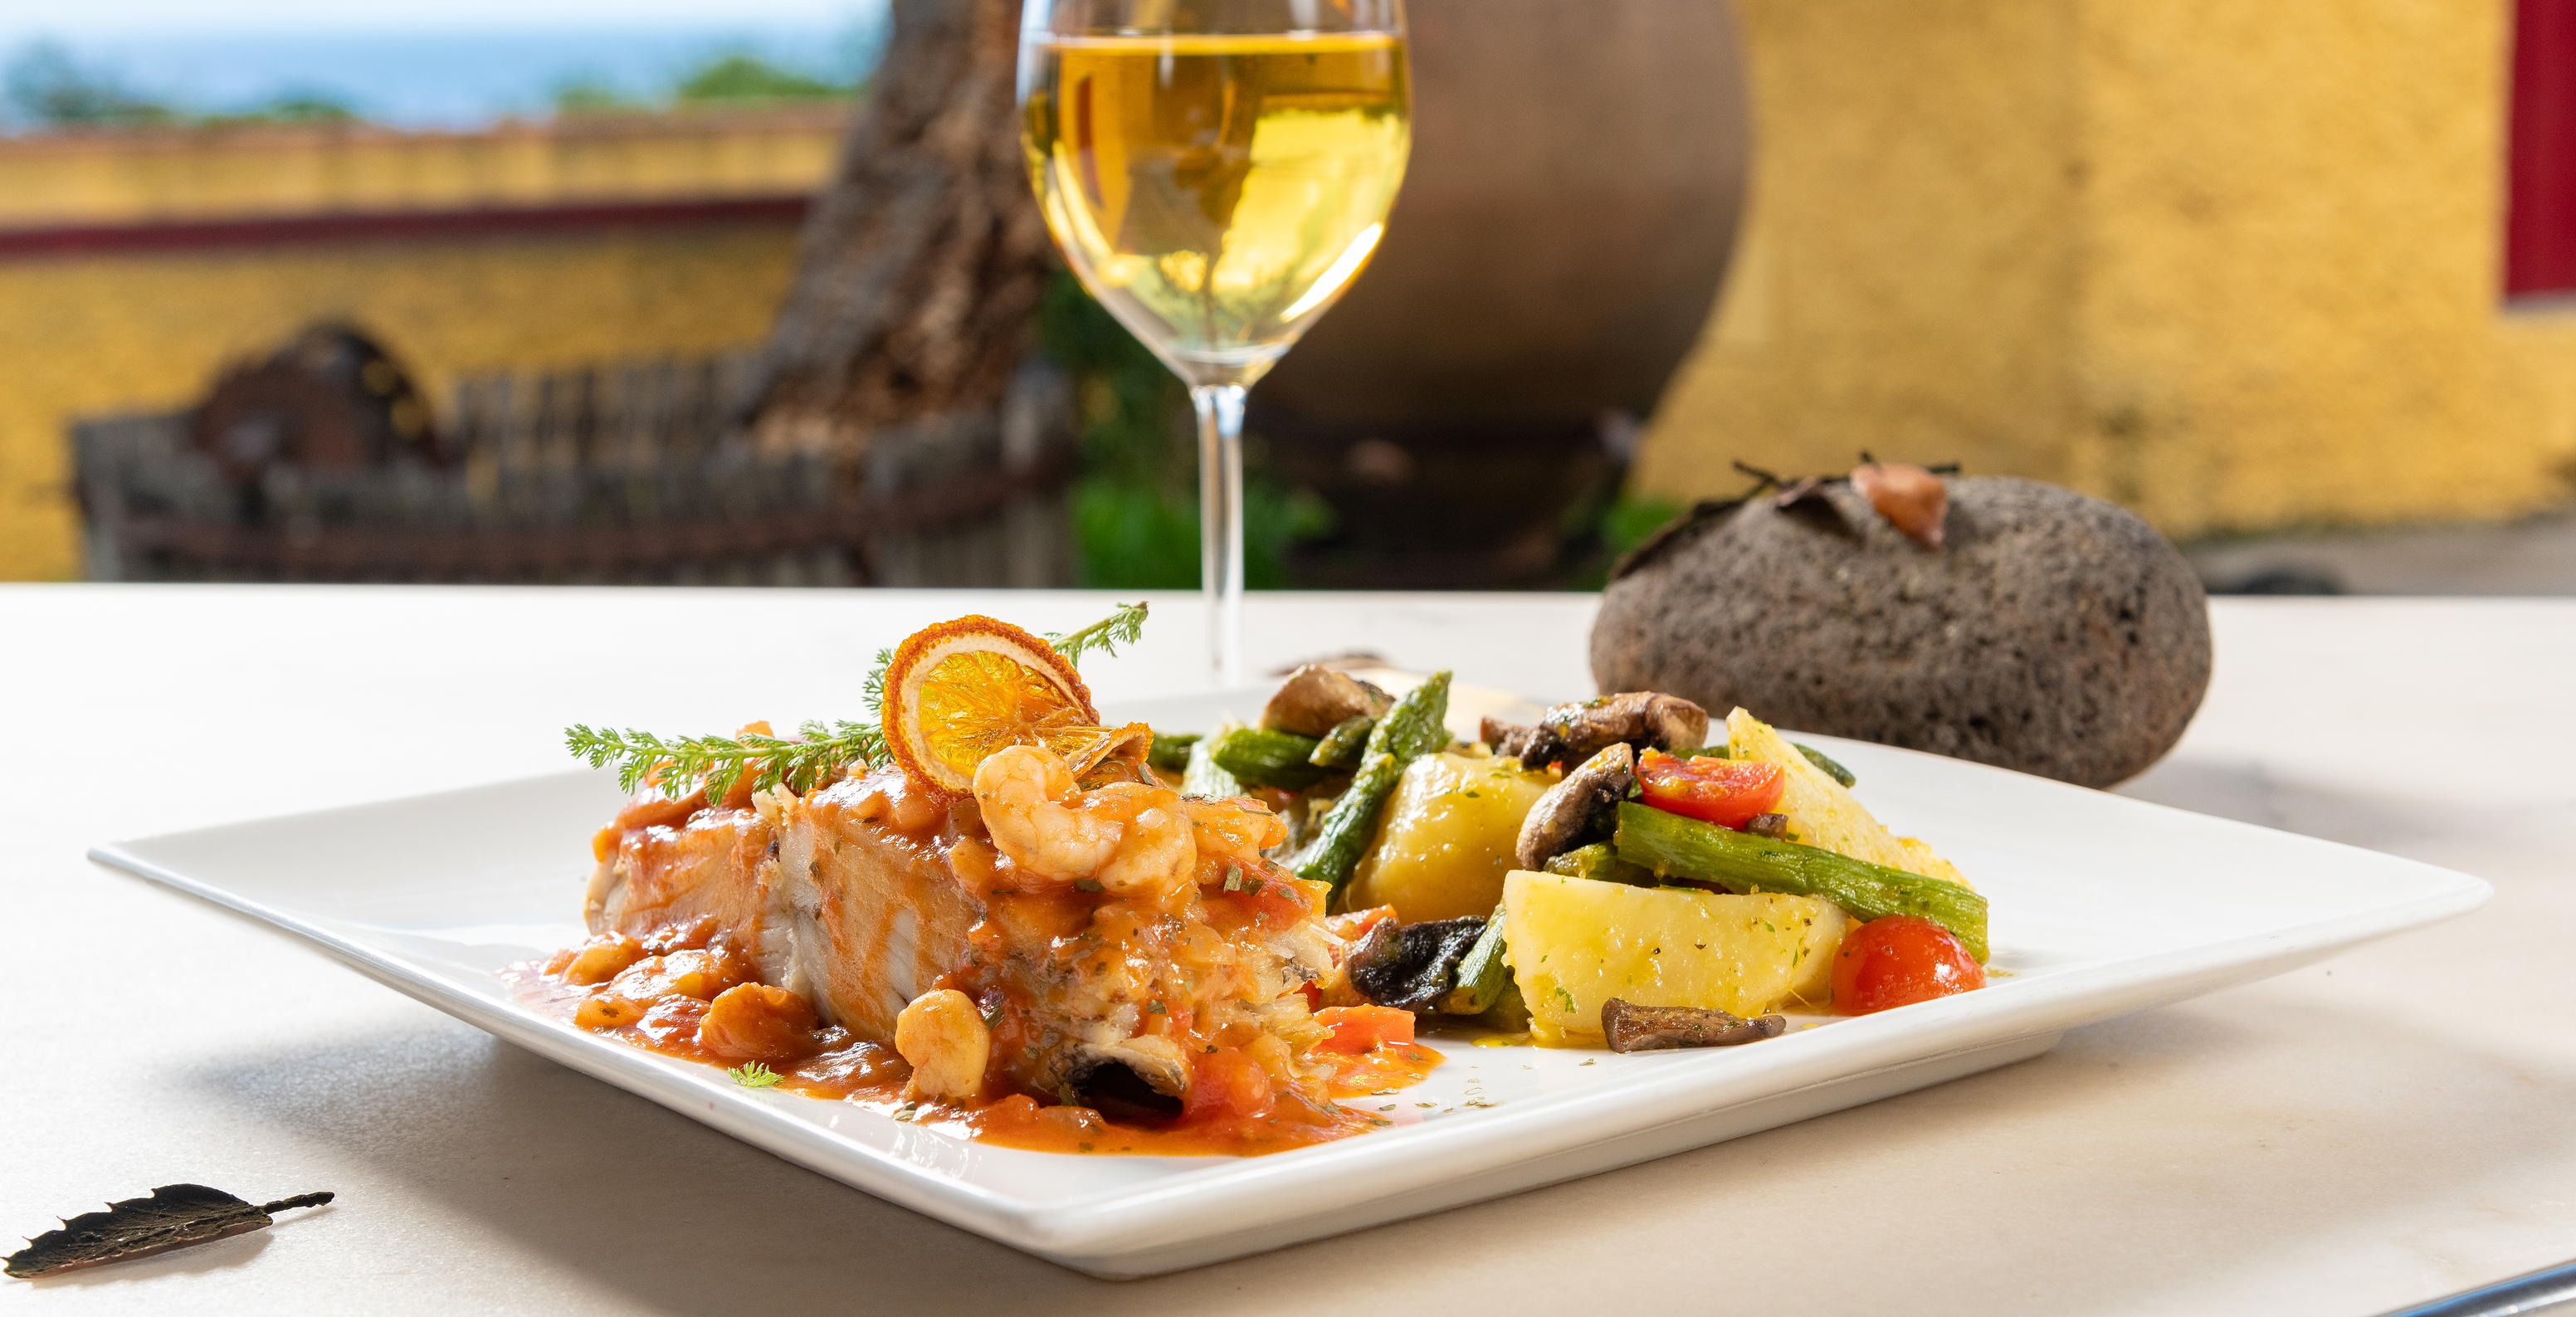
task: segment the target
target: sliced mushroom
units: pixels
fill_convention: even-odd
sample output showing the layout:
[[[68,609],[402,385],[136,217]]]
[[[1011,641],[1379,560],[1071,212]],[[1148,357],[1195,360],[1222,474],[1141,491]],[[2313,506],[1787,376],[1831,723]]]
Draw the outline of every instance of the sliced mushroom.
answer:
[[[1613,742],[1626,742],[1639,749],[1654,748],[1670,752],[1698,748],[1705,740],[1710,718],[1701,706],[1676,696],[1655,692],[1628,692],[1551,708],[1542,720],[1540,730],[1553,733],[1563,746],[1563,758],[1569,761],[1588,758]]]
[[[1497,756],[1518,757],[1529,744],[1529,738],[1535,734],[1535,728],[1506,722],[1487,716],[1480,720],[1479,739],[1490,746]]]
[[[1720,1009],[1639,1006],[1614,997],[1602,1007],[1602,1025],[1611,1051],[1622,1053],[1661,1049],[1734,1046],[1780,1036],[1786,1029],[1785,1017],[1773,1013],[1749,1021]]]
[[[1634,778],[1635,756],[1628,744],[1619,741],[1601,749],[1539,798],[1526,815],[1516,841],[1515,861],[1522,870],[1541,870],[1552,857],[1582,843],[1613,804],[1624,797]]]
[[[1109,1047],[1080,1045],[1067,1068],[1058,1096],[1068,1105],[1086,1106],[1114,1119],[1153,1122],[1179,1115],[1189,1083],[1188,1063],[1176,1044],[1160,1036],[1139,1036]]]
[[[1456,986],[1457,967],[1484,932],[1487,920],[1470,917],[1397,926],[1394,920],[1380,921],[1353,949],[1347,962],[1353,988],[1374,1004],[1421,1012],[1430,1010]]]
[[[1611,743],[1626,742],[1639,749],[1652,748],[1675,752],[1698,748],[1704,742],[1710,720],[1705,710],[1686,699],[1655,692],[1631,692],[1552,707],[1535,728],[1486,719],[1480,732],[1498,756],[1516,757],[1527,767],[1536,768],[1552,762],[1576,762],[1592,756]]]
[[[1380,718],[1394,705],[1393,697],[1374,685],[1321,665],[1309,664],[1294,670],[1266,705],[1259,724],[1263,727],[1318,738],[1324,737],[1345,720],[1355,717]]]

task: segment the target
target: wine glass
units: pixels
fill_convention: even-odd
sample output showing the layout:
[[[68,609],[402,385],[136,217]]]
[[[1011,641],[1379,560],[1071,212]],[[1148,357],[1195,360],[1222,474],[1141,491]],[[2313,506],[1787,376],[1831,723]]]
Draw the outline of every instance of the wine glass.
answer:
[[[1024,0],[1019,70],[1024,149],[1047,225],[1082,284],[1188,385],[1199,427],[1203,588],[1210,605],[1212,655],[1219,684],[1241,683],[1243,560],[1241,430],[1245,393],[1339,297],[1375,251],[1407,164],[1410,102],[1402,0]]]

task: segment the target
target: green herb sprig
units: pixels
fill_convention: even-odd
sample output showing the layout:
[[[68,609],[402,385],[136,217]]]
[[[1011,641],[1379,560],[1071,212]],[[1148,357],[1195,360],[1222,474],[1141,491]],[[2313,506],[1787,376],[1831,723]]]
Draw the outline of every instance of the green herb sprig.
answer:
[[[617,764],[621,789],[631,793],[650,783],[677,799],[701,782],[712,799],[727,796],[746,771],[753,773],[753,790],[767,790],[783,785],[801,795],[828,780],[831,774],[852,763],[875,766],[886,756],[882,727],[860,723],[808,721],[795,739],[752,733],[735,737],[691,736],[668,741],[650,732],[593,728],[579,723],[566,731],[567,748],[594,768]]]
[[[1078,666],[1084,653],[1095,648],[1112,657],[1116,655],[1116,645],[1124,643],[1133,643],[1140,639],[1143,626],[1147,618],[1149,605],[1144,602],[1117,605],[1117,611],[1103,619],[1068,635],[1047,634],[1046,638],[1052,648],[1069,662]]]
[[[781,1081],[782,1076],[768,1068],[765,1064],[755,1061],[725,1072],[739,1085],[749,1088],[764,1088],[774,1086]]]
[[[751,733],[732,737],[705,735],[666,739],[649,732],[574,724],[565,734],[568,751],[594,768],[617,765],[621,789],[632,794],[650,783],[672,798],[682,798],[702,784],[711,798],[723,799],[749,771],[755,791],[784,786],[800,795],[828,782],[835,773],[852,764],[875,768],[888,760],[881,721],[885,678],[894,650],[882,648],[862,682],[861,701],[867,721],[807,721],[793,738]],[[1076,665],[1092,649],[1114,657],[1117,645],[1138,641],[1148,614],[1147,603],[1122,604],[1108,617],[1067,635],[1048,635],[1049,645]]]

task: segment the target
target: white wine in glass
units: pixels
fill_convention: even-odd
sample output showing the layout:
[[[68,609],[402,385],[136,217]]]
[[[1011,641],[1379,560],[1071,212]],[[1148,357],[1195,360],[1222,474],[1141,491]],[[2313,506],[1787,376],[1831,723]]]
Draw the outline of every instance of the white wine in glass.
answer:
[[[1400,0],[1025,0],[1020,79],[1024,148],[1048,227],[1086,288],[1188,384],[1200,425],[1203,573],[1218,681],[1242,681],[1240,605],[1243,573],[1240,432],[1244,394],[1361,272],[1380,239],[1408,159],[1410,105]]]

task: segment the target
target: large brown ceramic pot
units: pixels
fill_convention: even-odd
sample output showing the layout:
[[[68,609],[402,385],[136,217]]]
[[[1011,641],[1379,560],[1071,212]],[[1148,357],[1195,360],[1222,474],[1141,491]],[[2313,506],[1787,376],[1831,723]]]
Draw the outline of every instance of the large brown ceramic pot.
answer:
[[[1252,428],[1268,438],[1282,471],[1333,503],[1342,528],[1333,544],[1300,562],[1318,584],[1498,585],[1535,580],[1555,558],[1557,523],[1571,502],[1616,472],[1601,440],[1605,415],[1646,416],[1703,326],[1722,282],[1739,220],[1749,148],[1745,88],[1735,26],[1726,0],[1409,0],[1416,112],[1412,163],[1385,240],[1366,274],[1252,395]]]

